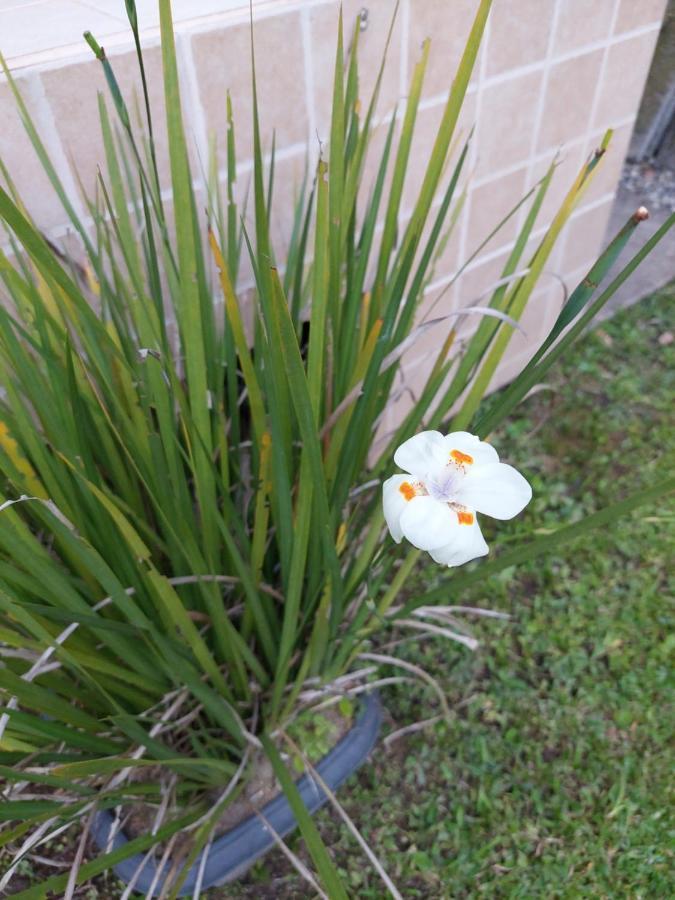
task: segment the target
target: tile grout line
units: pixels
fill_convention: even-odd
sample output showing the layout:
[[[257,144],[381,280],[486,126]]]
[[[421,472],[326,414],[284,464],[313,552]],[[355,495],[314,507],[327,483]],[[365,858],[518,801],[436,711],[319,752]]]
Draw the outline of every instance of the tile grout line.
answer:
[[[24,9],[33,6],[42,4],[43,6],[48,0],[15,0],[13,5],[0,10],[2,12],[11,12],[17,9]]]
[[[600,99],[605,86],[605,78],[610,49],[613,45],[612,40],[618,17],[621,0],[615,0],[615,3],[608,33],[608,40],[604,50],[598,80],[596,85],[587,123],[586,133],[590,134],[592,130],[600,102]],[[591,148],[587,146],[587,153]]]
[[[400,38],[399,49],[400,53],[398,87],[399,102],[392,114],[398,118],[402,119],[406,106],[399,101],[405,96],[407,102],[409,86],[409,59],[411,51],[410,44],[410,0],[402,0],[398,10],[400,26]],[[388,403],[385,412],[383,421],[386,429],[390,430],[393,426],[393,403]],[[397,219],[399,233],[403,232],[403,211],[399,207]],[[377,123],[373,122],[373,131],[382,125],[381,121]],[[391,122],[391,116],[388,117]]]
[[[474,187],[479,187],[517,172],[531,163],[536,165],[548,159],[561,149],[568,150],[585,147],[589,140],[592,145],[600,133],[604,133],[604,129],[599,129],[591,135],[584,134],[564,144],[557,148],[552,146],[529,157],[530,162],[523,160],[503,169],[497,170],[484,177],[479,179],[475,182]],[[612,127],[617,129],[633,123],[637,115],[632,115],[615,121]]]
[[[87,49],[79,42],[58,45],[49,49],[32,53],[23,53],[15,57],[9,57],[10,70],[35,66],[48,67],[58,63],[80,62],[88,56]],[[190,18],[179,19],[174,16],[174,31],[195,34],[206,32],[222,26],[226,28],[248,23],[248,1],[235,8]],[[327,5],[331,0],[293,0],[282,5],[282,0],[272,0],[261,7],[254,3],[254,20],[264,20],[278,16]],[[126,19],[112,20],[123,29],[100,35],[101,41],[105,40],[106,50],[113,52],[125,52],[133,47],[133,43]],[[140,29],[141,42],[149,41],[151,45],[159,43],[160,33],[159,25],[153,25]],[[79,6],[85,5],[103,15],[109,15],[97,7],[91,7],[86,0],[72,0]],[[50,0],[35,0],[39,4],[46,4]],[[0,17],[7,11],[1,10]]]
[[[608,192],[589,202],[580,206],[574,210],[569,219],[575,219],[588,212],[600,207],[614,199],[615,195],[615,191],[608,191]]]
[[[176,35],[180,32],[196,34],[212,30],[221,26],[227,28],[249,22],[249,8],[247,0],[237,7],[190,18],[178,19],[174,16],[174,31]],[[10,70],[35,66],[40,67],[52,67],[56,64],[80,62],[89,56],[88,50],[79,42],[52,47],[49,50],[7,58]],[[262,20],[329,4],[330,0],[272,0],[259,6],[254,0],[254,20]],[[121,25],[123,29],[100,35],[101,41],[105,40],[106,51],[126,52],[134,46],[126,19],[114,20],[116,24]],[[141,29],[140,33],[141,41],[149,41],[150,45],[159,43],[160,31],[158,24]],[[85,4],[88,0],[72,0],[79,6]],[[108,15],[98,7],[90,7],[103,15]],[[47,4],[51,0],[35,0],[39,4]],[[54,57],[55,51],[59,57]]]
[[[510,241],[479,256],[468,265],[465,272],[470,273],[485,264],[503,255],[511,249],[512,244]],[[578,208],[572,215],[572,219],[577,218],[593,210],[613,201],[614,195],[611,191],[594,200]],[[456,270],[437,279],[428,285],[424,292],[431,292],[443,287],[456,276]],[[541,238],[547,231],[547,226],[543,225],[532,232],[532,237]]]
[[[478,160],[478,151],[480,140],[480,117],[484,88],[487,76],[487,60],[491,34],[492,16],[488,15],[482,42],[481,42],[478,74],[476,90],[476,106],[474,116],[474,125],[476,129],[471,143],[468,164],[468,175],[466,200],[462,212],[462,218],[459,239],[458,254],[461,266],[467,252],[468,234],[468,229],[473,199],[472,195],[476,185],[471,184]],[[460,297],[463,278],[457,280],[455,295]],[[456,306],[454,297],[450,297],[450,308]]]
[[[411,53],[410,42],[410,0],[401,0],[401,6],[399,10],[401,17],[400,59],[399,74],[399,100],[393,114],[402,122],[407,104],[410,78],[409,65],[409,58]],[[402,210],[403,200],[401,195],[397,218],[397,226],[399,233],[403,233],[405,225],[405,214],[407,210]],[[382,126],[382,122],[373,123],[371,134]],[[405,105],[400,102],[403,97],[406,101]],[[420,108],[418,104],[418,114]]]
[[[125,26],[129,23],[127,17],[120,9],[120,13],[112,13],[107,10],[104,10],[84,0],[70,0],[75,6],[86,9],[91,12],[95,12],[100,15],[109,16],[112,20]]]
[[[540,136],[546,105],[546,99],[550,74],[554,64],[554,50],[561,8],[562,0],[555,0],[549,33],[544,64],[543,76],[539,88],[538,102],[530,145],[528,167],[526,177],[528,186],[533,183],[535,170],[539,160],[536,152]],[[523,208],[519,217],[519,228],[523,224],[526,212]]]
[[[603,41],[596,41],[576,48],[566,53],[545,57],[539,61],[522,66],[512,68],[493,76],[486,77],[483,88],[491,88],[531,74],[544,73],[545,69],[563,63],[573,61],[596,51],[617,46],[639,37],[658,32],[661,27],[661,22],[657,22],[607,38]],[[421,108],[428,108],[438,105],[446,99],[444,93],[427,98],[420,104]],[[559,0],[554,10],[557,14],[558,3],[565,0]]]
[[[508,70],[488,79],[487,84],[488,88],[526,75],[542,71],[548,63],[552,66],[574,60],[598,50],[604,50],[609,46],[614,46],[661,29],[661,22],[655,22],[620,34],[579,46],[572,50],[557,55],[552,54],[550,61],[544,60]],[[554,13],[560,8],[557,1]]]
[[[401,21],[401,37],[400,60],[399,87],[399,93],[401,97],[407,96],[410,75],[409,70],[410,40],[410,0],[402,0],[402,4],[400,9]]]
[[[30,101],[25,104],[30,106],[29,110],[39,136],[46,148],[50,159],[69,199],[78,216],[84,224],[86,215],[67,152],[58,130],[53,110],[47,96],[42,79],[37,71],[33,71],[25,79]],[[72,223],[68,222],[68,230],[73,231]]]
[[[305,155],[307,154],[308,148],[306,142],[298,142],[280,149],[275,149],[274,158],[276,162],[282,161]],[[254,164],[252,157],[242,161],[237,160],[237,172],[245,174],[253,170]],[[271,151],[263,152],[263,164],[268,165],[271,161]],[[224,179],[227,175],[227,167],[220,169],[218,173],[219,179]]]
[[[527,158],[505,168],[493,171],[489,175],[476,179],[473,183],[473,189],[480,187],[519,171],[529,164]],[[276,151],[276,158],[280,159],[289,157],[306,152],[307,146],[300,141]],[[585,134],[561,146],[566,150],[585,146],[590,137]],[[556,147],[550,147],[532,156],[531,161],[535,163],[543,162],[556,152]],[[618,120],[611,126],[617,129],[633,123],[636,118],[635,114]],[[252,167],[252,159],[247,159],[238,164],[242,171]],[[598,129],[590,136],[591,144],[605,129]],[[227,170],[221,169],[220,175],[224,174]],[[404,216],[411,211],[404,209]],[[433,203],[434,207],[438,206],[440,201]],[[383,122],[377,122],[376,127],[380,126]]]
[[[188,100],[184,110],[184,115],[193,139],[200,165],[200,171],[196,174],[200,184],[205,187],[208,183],[209,163],[209,140],[207,131],[206,118],[201,98],[201,93],[192,50],[192,39],[190,35],[182,34],[176,34],[177,59],[180,77],[184,79],[187,91],[183,93],[184,100]]]
[[[615,0],[599,71],[598,77],[588,115],[585,131],[587,138],[584,148],[584,155],[586,159],[593,148],[594,139],[591,135],[600,100],[604,87],[605,76],[610,49],[613,45],[612,40],[618,17],[621,0]],[[558,258],[561,266],[569,242],[570,228],[566,226],[561,237]],[[570,217],[571,221],[574,217],[574,213]],[[604,234],[600,240],[604,239]],[[636,110],[636,118],[638,110]]]
[[[481,187],[492,182],[516,173],[528,164],[528,160],[522,160],[512,165],[495,171],[484,177],[477,179],[473,182],[473,189]],[[276,151],[275,158],[280,159],[286,159],[306,152],[307,148],[305,144],[300,141]],[[566,150],[576,149],[586,144],[589,137],[585,134],[563,145]],[[532,160],[535,163],[544,162],[557,148],[550,147],[535,155]],[[617,129],[632,124],[635,120],[635,114],[614,122],[613,127]],[[247,159],[237,164],[242,171],[246,171],[252,168],[252,159]],[[224,177],[227,169],[219,169],[219,177]],[[591,142],[600,134],[602,130],[598,130],[591,137]],[[404,217],[410,213],[412,209],[407,209],[402,212]],[[436,209],[440,203],[439,199],[432,206]]]
[[[72,202],[71,188],[74,184],[69,166],[67,175],[59,170],[59,164],[62,160],[62,156],[53,145],[50,150],[50,155],[60,178],[68,189],[67,193]],[[57,240],[73,233],[73,224],[68,221],[45,230],[45,234],[52,240]],[[297,144],[275,154],[275,161],[299,158],[306,152],[305,144]],[[172,190],[169,186],[160,191],[161,200],[169,203],[172,199]],[[94,224],[94,220],[82,212],[80,216],[83,226],[90,227]],[[252,171],[252,163],[247,162],[238,167],[238,171],[243,170],[245,175]],[[227,179],[227,168],[218,171],[218,181],[221,185]],[[192,184],[193,190],[197,190],[202,184],[202,178],[192,178]],[[269,165],[272,155],[268,153],[264,157],[264,164]],[[0,244],[0,248],[4,251],[11,249],[10,245]],[[133,212],[134,204],[130,201],[127,205],[129,212]],[[77,204],[79,214],[81,210],[81,205]],[[67,166],[67,160],[64,153],[63,158]],[[247,287],[253,286],[255,282],[251,282]],[[35,114],[32,119],[38,120]],[[75,191],[75,197],[79,196]]]
[[[310,169],[312,173],[316,167],[319,153],[317,131],[317,119],[315,101],[314,64],[312,49],[310,15],[309,8],[301,8],[300,15],[301,36],[303,55],[303,64],[305,72],[304,84],[305,88],[305,102],[308,121],[308,131],[306,152],[308,151]]]
[[[69,44],[32,54],[22,54],[14,58],[8,57],[11,70],[32,66],[47,67],[56,63],[80,61],[87,55],[85,49],[79,44]],[[243,14],[248,7],[174,22],[175,32],[200,33],[220,26],[228,27],[240,24],[248,19]],[[311,9],[328,4],[330,0],[296,0],[279,6],[272,4],[256,8],[257,19],[265,19],[307,9]],[[544,63],[538,62],[515,68],[487,79],[486,87],[542,70]],[[553,63],[569,61],[598,49],[604,49],[608,41],[595,41],[554,57]],[[658,20],[612,37],[611,44],[617,44],[660,29],[663,20]],[[131,47],[127,30],[106,35],[107,49],[124,51]],[[154,26],[142,30],[141,38],[157,42],[160,28]],[[52,60],[44,56],[59,52],[59,60]]]
[[[554,67],[559,64],[560,60],[555,54],[555,46],[562,8],[563,0],[555,0],[544,65],[543,75],[530,148],[530,158],[526,177],[528,186],[534,183],[536,168],[540,161],[550,156],[554,148],[549,148],[543,156],[538,156],[537,149],[540,140],[546,107],[546,103],[550,76]],[[557,241],[549,258],[550,265],[554,269],[559,269],[562,256],[565,235],[561,240]],[[539,323],[538,334],[532,340],[538,342],[544,339],[550,325],[548,318],[549,310],[544,309]],[[519,226],[525,222],[526,210],[522,209]],[[559,147],[554,150],[554,160],[560,151]],[[585,135],[577,143],[585,142]],[[546,230],[549,222],[545,226]]]

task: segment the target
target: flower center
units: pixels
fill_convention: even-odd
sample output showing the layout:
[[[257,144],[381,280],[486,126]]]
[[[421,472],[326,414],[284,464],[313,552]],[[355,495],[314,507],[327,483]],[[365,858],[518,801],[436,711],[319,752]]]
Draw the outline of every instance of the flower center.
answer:
[[[445,473],[441,478],[429,478],[424,481],[430,496],[434,499],[440,502],[450,502],[456,493],[458,486],[458,480],[457,472],[450,470]]]

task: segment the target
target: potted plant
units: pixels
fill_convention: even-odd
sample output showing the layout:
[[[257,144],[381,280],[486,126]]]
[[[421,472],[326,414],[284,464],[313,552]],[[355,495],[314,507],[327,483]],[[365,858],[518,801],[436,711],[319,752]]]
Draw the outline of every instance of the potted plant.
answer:
[[[544,374],[673,223],[673,216],[602,291],[597,287],[645,214],[633,215],[570,296],[545,343],[504,393],[482,400],[564,224],[599,166],[606,143],[585,163],[544,236],[528,256],[525,250],[554,173],[552,167],[526,198],[528,211],[507,264],[487,303],[461,312],[481,319],[465,345],[456,343],[457,316],[420,323],[415,319],[436,255],[462,205],[458,187],[466,162],[466,142],[456,151],[453,136],[491,3],[481,0],[410,218],[399,230],[402,195],[428,53],[426,44],[413,74],[399,133],[392,118],[366,203],[362,181],[381,80],[367,104],[359,101],[356,29],[345,61],[342,22],[338,30],[330,143],[296,206],[294,231],[286,259],[276,259],[269,228],[274,162],[264,160],[253,76],[253,230],[243,226],[234,188],[237,168],[231,107],[224,202],[212,183],[205,227],[195,196],[183,123],[169,0],[160,0],[164,87],[174,215],[170,220],[160,191],[149,103],[145,103],[147,154],[103,49],[87,36],[106,73],[113,108],[100,104],[107,170],[84,223],[70,204],[18,91],[16,97],[29,133],[83,245],[81,260],[57,256],[11,187],[0,189],[0,214],[15,256],[0,255],[0,276],[12,306],[0,306],[0,466],[3,496],[0,500],[0,758],[5,789],[3,841],[17,851],[0,884],[7,887],[25,853],[78,822],[82,828],[73,870],[47,879],[34,896],[65,895],[97,873],[114,867],[133,889],[171,897],[198,892],[239,872],[298,823],[315,867],[315,876],[285,847],[310,883],[333,898],[347,895],[309,813],[327,799],[340,810],[333,791],[373,747],[379,726],[379,669],[411,666],[383,651],[378,638],[393,627],[431,631],[472,644],[452,629],[440,588],[420,597],[405,597],[404,586],[422,552],[451,569],[487,553],[477,515],[511,518],[528,503],[529,485],[485,439]],[[428,381],[402,422],[374,444],[404,353],[432,326],[440,334]],[[629,510],[665,489],[660,485],[490,562],[493,568],[532,556]],[[248,299],[236,285],[244,253],[252,266],[256,288]],[[127,0],[130,24],[139,47],[135,4]],[[90,837],[101,851],[85,858]],[[441,192],[442,174],[449,164],[451,179]]]

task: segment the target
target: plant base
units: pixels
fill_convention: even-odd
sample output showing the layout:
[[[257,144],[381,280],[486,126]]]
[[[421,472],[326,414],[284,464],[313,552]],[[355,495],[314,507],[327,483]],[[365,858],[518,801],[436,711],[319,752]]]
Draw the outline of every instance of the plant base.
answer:
[[[179,892],[179,896],[191,896],[197,883],[200,869],[204,869],[200,888],[205,889],[232,881],[245,873],[255,861],[275,845],[275,837],[258,814],[253,814],[228,832],[217,838],[192,865]],[[375,744],[380,729],[382,713],[378,697],[373,694],[363,699],[360,713],[352,727],[328,754],[316,764],[315,769],[332,792],[364,762]],[[120,862],[114,869],[117,876],[128,884],[140,870],[134,884],[135,890],[156,897],[163,886],[165,875],[157,876],[157,859],[139,853]],[[284,795],[279,794],[259,811],[275,833],[283,837],[297,826],[296,819]],[[123,832],[117,832],[109,844],[109,836],[115,820],[113,814],[107,810],[99,813],[93,825],[93,838],[99,849],[117,850],[125,845],[129,840]],[[306,773],[295,783],[307,808],[312,814],[328,800],[324,790]]]

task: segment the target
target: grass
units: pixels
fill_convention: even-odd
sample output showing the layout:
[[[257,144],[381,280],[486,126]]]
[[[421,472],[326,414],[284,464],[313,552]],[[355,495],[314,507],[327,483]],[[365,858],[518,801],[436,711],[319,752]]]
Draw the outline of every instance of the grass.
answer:
[[[340,798],[405,898],[508,897],[672,897],[672,857],[667,848],[672,819],[670,739],[672,727],[673,586],[666,569],[675,547],[675,505],[672,496],[559,555],[496,576],[448,601],[490,607],[512,614],[510,622],[479,621],[473,630],[483,643],[475,655],[439,639],[409,642],[398,652],[437,677],[454,709],[454,720],[399,739],[387,751],[380,745],[372,761],[340,792]],[[675,345],[663,340],[675,295],[673,285],[589,333],[550,380],[550,388],[529,398],[495,441],[502,455],[530,477],[536,498],[520,520],[484,530],[494,550],[530,532],[580,518],[650,480],[673,458],[672,399],[675,388]],[[306,898],[309,890],[279,854],[271,854],[240,883],[208,892],[209,898]],[[332,813],[324,811],[316,818],[353,895],[361,900],[385,897],[383,885]],[[436,713],[432,693],[406,686],[384,692],[390,730]],[[121,890],[111,877],[103,877],[77,896],[115,899]],[[48,871],[38,863],[25,863],[22,886],[39,883]],[[54,862],[71,858],[75,841],[41,851]],[[418,573],[420,589],[432,587],[439,570],[427,564]],[[294,836],[290,845],[306,859],[300,839]]]

